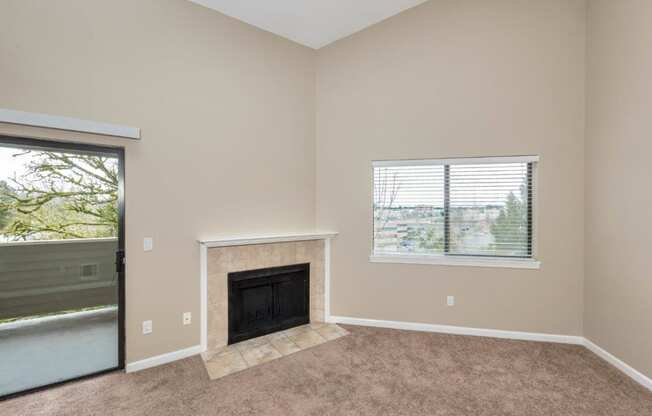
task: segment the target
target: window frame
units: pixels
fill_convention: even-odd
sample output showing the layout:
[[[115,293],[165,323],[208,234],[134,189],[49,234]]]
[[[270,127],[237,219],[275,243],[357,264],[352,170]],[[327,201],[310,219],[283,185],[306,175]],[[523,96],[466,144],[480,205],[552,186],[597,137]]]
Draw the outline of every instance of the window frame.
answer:
[[[505,157],[481,157],[433,159],[381,160],[372,162],[372,195],[375,195],[375,169],[381,167],[420,166],[444,166],[444,249],[442,253],[425,254],[421,253],[394,253],[375,250],[375,238],[374,200],[372,196],[372,230],[370,262],[377,263],[428,264],[454,266],[496,267],[534,269],[540,268],[541,263],[537,258],[536,227],[537,193],[537,175],[539,160],[539,156],[507,156]],[[527,198],[529,202],[527,212],[527,230],[528,252],[526,256],[507,256],[476,254],[462,254],[450,253],[450,165],[502,164],[500,163],[527,163]]]

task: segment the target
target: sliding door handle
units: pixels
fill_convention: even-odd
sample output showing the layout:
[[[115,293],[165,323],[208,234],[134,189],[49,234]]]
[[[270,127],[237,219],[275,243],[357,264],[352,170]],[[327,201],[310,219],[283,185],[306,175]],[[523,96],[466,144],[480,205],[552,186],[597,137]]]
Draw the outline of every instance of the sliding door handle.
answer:
[[[125,254],[124,250],[119,250],[117,251],[116,252],[116,258],[115,262],[116,266],[116,272],[119,273],[123,272],[125,263]]]

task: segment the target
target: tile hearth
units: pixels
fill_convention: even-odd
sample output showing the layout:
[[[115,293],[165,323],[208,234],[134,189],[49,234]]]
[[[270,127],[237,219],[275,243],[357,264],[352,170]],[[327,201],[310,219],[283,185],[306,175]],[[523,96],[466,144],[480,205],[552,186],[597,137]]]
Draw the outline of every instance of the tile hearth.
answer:
[[[252,367],[257,365],[301,351],[347,335],[348,331],[334,324],[313,323],[309,324],[238,343],[212,351],[201,353],[211,381]]]

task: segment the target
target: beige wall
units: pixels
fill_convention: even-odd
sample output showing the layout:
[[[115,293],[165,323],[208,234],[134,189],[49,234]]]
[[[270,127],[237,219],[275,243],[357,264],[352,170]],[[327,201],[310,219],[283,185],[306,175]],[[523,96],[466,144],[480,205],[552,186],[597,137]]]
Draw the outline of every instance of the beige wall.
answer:
[[[332,247],[332,314],[345,316],[575,335],[582,334],[584,98],[585,66],[585,3],[581,0],[524,1],[520,0],[434,0],[319,51],[317,69],[317,220],[320,227],[341,232]],[[372,160],[385,159],[520,155],[540,155],[537,248],[542,265],[541,270],[524,270],[369,263],[372,229]],[[457,307],[446,307],[446,295],[457,296]]]
[[[645,76],[652,67],[650,55],[652,5],[647,0],[589,1],[588,80],[585,63],[586,9],[584,0],[433,0],[324,49],[315,52],[183,0],[102,1],[98,0],[4,0],[0,6],[0,107],[138,126],[144,131],[141,142],[0,124],[0,133],[125,146],[127,169],[127,356],[129,362],[199,344],[199,260],[196,239],[218,233],[290,231],[314,227],[341,231],[332,248],[332,311],[335,315],[586,336],[650,376],[652,340],[643,329],[650,312],[650,280],[644,263],[650,236],[621,230],[643,230],[649,223],[647,184],[647,110],[652,102],[652,85]],[[368,263],[371,241],[371,161],[377,159],[508,155],[539,154],[537,241],[541,270],[521,270]],[[146,319],[154,320],[154,334],[142,337],[139,324]],[[155,251],[146,254],[141,249],[143,236],[154,237]],[[193,312],[193,325],[181,326],[181,313]],[[456,295],[457,307],[445,307],[445,296]],[[586,144],[584,140],[585,107],[588,111]]]
[[[314,51],[183,0],[58,0],[3,0],[0,5],[0,107],[68,116],[141,127],[143,137],[140,142],[1,125],[0,132],[116,145],[126,147],[127,311],[127,362],[133,361],[199,344],[199,237],[220,233],[307,229],[314,227]],[[152,318],[154,333],[143,337],[140,332],[140,322]],[[144,236],[154,237],[154,251],[145,253],[141,248]],[[193,312],[193,325],[182,327],[182,312]]]
[[[650,269],[650,251],[652,247],[652,194],[651,190],[652,168],[649,158],[652,151],[652,127],[650,111],[652,107],[652,3],[648,0],[590,1],[588,20],[589,35],[588,52],[588,98],[586,152],[586,217],[585,336],[646,375],[652,378],[652,327],[649,322],[652,315],[652,273]]]

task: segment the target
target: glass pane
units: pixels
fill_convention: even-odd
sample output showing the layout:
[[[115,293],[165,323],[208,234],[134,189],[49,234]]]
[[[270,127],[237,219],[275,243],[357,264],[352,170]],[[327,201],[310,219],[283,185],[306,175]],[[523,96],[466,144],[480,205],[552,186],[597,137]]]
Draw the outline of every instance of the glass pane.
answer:
[[[527,163],[460,165],[450,167],[450,254],[526,257],[529,253],[528,230]]]
[[[9,147],[0,143],[0,358],[0,396],[50,384],[113,368],[118,367],[118,277],[114,260],[118,249],[118,158],[108,155],[67,151]]]
[[[404,167],[386,167],[374,168],[374,252],[429,254],[435,253],[442,254],[444,249],[444,166],[406,166]]]

